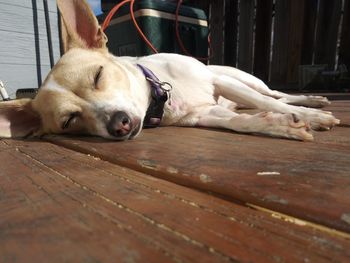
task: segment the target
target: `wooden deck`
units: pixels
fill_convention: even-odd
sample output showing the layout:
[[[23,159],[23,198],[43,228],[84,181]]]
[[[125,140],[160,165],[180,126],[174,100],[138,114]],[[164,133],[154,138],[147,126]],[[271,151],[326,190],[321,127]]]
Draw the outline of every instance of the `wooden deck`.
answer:
[[[56,136],[46,138],[40,141],[0,140],[1,167],[0,172],[0,262],[227,262],[350,262],[350,101],[337,101],[329,108],[342,121],[342,125],[329,132],[315,133],[315,142],[301,142],[240,134],[218,130],[170,127],[144,130],[141,136],[135,140],[124,142],[113,142],[95,138],[64,137]]]

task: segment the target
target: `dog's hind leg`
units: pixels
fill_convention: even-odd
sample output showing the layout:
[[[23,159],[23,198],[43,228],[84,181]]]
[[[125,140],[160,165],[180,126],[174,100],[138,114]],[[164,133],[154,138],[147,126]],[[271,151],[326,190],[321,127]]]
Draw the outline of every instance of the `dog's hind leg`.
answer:
[[[308,122],[313,129],[329,129],[340,122],[329,112],[313,109],[289,105],[271,97],[264,95],[254,89],[252,89],[242,82],[234,78],[222,75],[213,77],[213,83],[215,87],[215,95],[220,96],[238,103],[256,108],[265,111],[270,111],[278,113],[290,113],[295,114],[298,118]]]
[[[194,126],[218,128],[223,128],[232,130],[237,132],[246,133],[261,134],[276,137],[280,137],[308,141],[313,140],[313,137],[309,130],[309,125],[302,121],[297,119],[295,115],[291,114],[264,112],[253,115],[245,114],[238,114],[227,109],[219,105],[214,106],[209,106],[200,108],[195,112],[185,117],[176,125],[183,126]]]
[[[220,66],[208,66],[208,69],[212,72],[218,75],[224,75],[238,80],[246,85],[251,88],[264,95],[272,97],[278,99],[282,102],[293,105],[301,106],[314,107],[318,108],[326,106],[330,104],[327,98],[322,96],[300,95],[292,95],[281,92],[275,90],[271,90],[264,82],[252,75],[238,69],[232,67]]]

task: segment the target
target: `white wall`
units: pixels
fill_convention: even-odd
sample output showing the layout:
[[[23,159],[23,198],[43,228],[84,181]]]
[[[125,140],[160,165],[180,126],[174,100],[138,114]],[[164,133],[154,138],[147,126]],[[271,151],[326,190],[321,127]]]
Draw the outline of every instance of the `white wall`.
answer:
[[[37,10],[38,36],[35,35],[33,16],[33,4],[32,0],[0,0],[0,78],[4,83],[11,98],[15,98],[16,89],[29,88],[38,88],[38,73],[40,73],[43,81],[50,69],[48,46],[43,4],[43,0],[36,0]],[[58,26],[56,0],[47,0],[49,8],[51,31],[54,57],[55,63],[60,56]],[[39,53],[36,49],[36,38],[39,46]],[[36,62],[40,57],[40,63]]]

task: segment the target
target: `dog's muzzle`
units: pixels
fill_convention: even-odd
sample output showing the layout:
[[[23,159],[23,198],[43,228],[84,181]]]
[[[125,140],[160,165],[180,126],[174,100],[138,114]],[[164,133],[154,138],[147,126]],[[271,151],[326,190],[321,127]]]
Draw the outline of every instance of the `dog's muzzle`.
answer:
[[[137,135],[139,132],[141,128],[140,121],[136,119],[131,119],[129,115],[123,111],[116,111],[111,117],[108,123],[107,124],[107,130],[110,135],[119,140],[125,140],[133,137]]]

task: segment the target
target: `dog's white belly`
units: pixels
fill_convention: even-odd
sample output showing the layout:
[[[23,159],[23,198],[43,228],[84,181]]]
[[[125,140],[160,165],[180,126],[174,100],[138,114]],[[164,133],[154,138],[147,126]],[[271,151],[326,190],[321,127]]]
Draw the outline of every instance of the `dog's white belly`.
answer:
[[[177,124],[181,119],[198,110],[198,108],[209,105],[214,105],[216,102],[214,95],[213,74],[207,69],[205,65],[192,58],[175,54],[157,54],[149,56],[142,57],[137,60],[130,60],[130,62],[139,63],[147,67],[162,81],[170,83],[172,87],[170,100],[166,103],[165,108],[164,116],[162,121],[162,125],[168,125]]]

